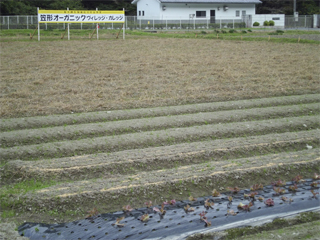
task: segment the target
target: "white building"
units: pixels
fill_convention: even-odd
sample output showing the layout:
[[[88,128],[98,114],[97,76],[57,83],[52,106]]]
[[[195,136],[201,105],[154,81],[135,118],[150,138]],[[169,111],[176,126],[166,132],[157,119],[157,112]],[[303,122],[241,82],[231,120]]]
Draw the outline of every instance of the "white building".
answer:
[[[262,2],[258,0],[135,0],[131,3],[137,5],[137,18],[142,20],[147,19],[163,20],[168,19],[191,19],[189,18],[200,20],[210,20],[211,23],[215,23],[215,20],[222,19],[230,19],[241,20],[243,16],[250,15],[255,15],[256,4],[260,4]]]

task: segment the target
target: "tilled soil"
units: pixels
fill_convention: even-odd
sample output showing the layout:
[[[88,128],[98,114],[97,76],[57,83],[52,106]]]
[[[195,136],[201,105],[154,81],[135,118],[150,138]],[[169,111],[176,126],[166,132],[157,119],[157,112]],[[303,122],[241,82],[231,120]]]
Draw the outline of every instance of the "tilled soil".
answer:
[[[302,39],[309,40],[320,41],[320,34],[303,34],[299,35],[289,34],[285,34],[283,35],[271,35],[259,36],[255,36],[253,37],[258,37],[269,38],[269,36],[272,38],[284,38],[297,39],[297,42],[299,38]]]
[[[101,212],[119,211],[125,204],[138,208],[143,206],[147,200],[157,204],[169,199],[183,200],[191,196],[198,197],[211,195],[213,188],[223,192],[229,187],[247,188],[256,183],[267,185],[280,178],[289,181],[299,174],[306,178],[311,178],[314,173],[320,173],[319,142],[319,94],[200,104],[159,108],[114,111],[84,114],[0,120],[0,160],[2,164],[0,188],[1,212],[12,211],[16,214],[11,219],[21,224],[24,220],[49,223],[83,218],[88,211],[95,207]],[[32,190],[9,192],[19,184],[28,181],[43,183],[43,187]]]

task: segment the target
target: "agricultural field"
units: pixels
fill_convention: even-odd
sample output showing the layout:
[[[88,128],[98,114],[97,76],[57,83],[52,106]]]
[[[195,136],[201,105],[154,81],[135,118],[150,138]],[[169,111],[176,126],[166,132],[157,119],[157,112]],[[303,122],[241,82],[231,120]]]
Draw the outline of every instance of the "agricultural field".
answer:
[[[101,40],[80,38],[73,41],[46,39],[40,42],[18,38],[19,34],[9,36],[1,31],[0,52],[1,67],[0,74],[0,181],[1,222],[13,222],[18,226],[26,222],[59,223],[85,218],[90,210],[97,208],[100,213],[120,211],[125,204],[140,209],[147,200],[157,205],[166,200],[173,199],[177,201],[210,195],[214,188],[224,193],[230,187],[248,188],[254,184],[267,185],[276,180],[290,181],[299,174],[308,179],[320,173],[319,147],[320,77],[319,43],[315,40],[299,40],[269,40],[261,35],[254,37],[237,35],[220,37],[215,33],[147,33],[137,32],[127,33],[126,40],[116,39],[116,32]],[[312,33],[310,38],[318,37],[319,33]],[[295,32],[294,38],[302,34]]]

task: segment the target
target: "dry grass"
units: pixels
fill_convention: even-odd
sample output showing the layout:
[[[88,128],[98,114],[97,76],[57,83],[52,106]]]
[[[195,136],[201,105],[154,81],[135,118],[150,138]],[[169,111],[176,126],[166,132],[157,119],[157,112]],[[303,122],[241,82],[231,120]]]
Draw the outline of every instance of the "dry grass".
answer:
[[[1,42],[0,99],[0,117],[4,118],[77,112],[132,108],[227,100],[319,92],[319,79],[320,73],[319,46],[303,44],[279,44],[263,42],[243,42],[197,39],[156,39],[140,39],[97,41],[27,42]]]

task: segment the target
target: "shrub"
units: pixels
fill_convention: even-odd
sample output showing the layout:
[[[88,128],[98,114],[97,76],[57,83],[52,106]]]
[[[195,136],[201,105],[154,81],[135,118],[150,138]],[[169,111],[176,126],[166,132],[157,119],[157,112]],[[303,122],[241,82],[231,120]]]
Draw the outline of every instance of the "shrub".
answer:
[[[246,23],[244,22],[239,22],[241,23],[236,23],[232,24],[234,23],[229,23],[225,25],[227,28],[245,28],[246,27]]]
[[[245,28],[246,27],[246,23],[244,22],[240,22],[242,23],[236,23],[234,24],[235,28]]]
[[[247,31],[243,30],[242,29],[242,33],[247,33]]]
[[[201,34],[207,34],[207,32],[205,31],[201,31]]]
[[[215,29],[220,28],[220,24],[214,23],[210,23],[209,26],[210,28],[214,28]]]
[[[227,31],[223,30],[221,30],[221,33],[227,33]]]
[[[229,33],[236,33],[237,31],[235,29],[231,29],[230,28]]]
[[[282,34],[285,32],[281,30],[276,30],[277,33]]]
[[[269,22],[269,26],[274,26],[275,24],[275,22],[271,20]]]
[[[259,22],[255,22],[254,21],[253,26],[259,26],[261,24]]]
[[[269,26],[269,21],[264,21],[263,26]]]
[[[252,30],[250,29],[248,29],[248,32],[252,32]]]

